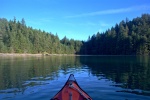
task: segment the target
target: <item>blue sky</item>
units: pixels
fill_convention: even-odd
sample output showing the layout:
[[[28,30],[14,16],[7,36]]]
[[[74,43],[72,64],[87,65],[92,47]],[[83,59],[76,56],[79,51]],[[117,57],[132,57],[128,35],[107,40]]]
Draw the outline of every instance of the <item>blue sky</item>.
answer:
[[[36,29],[39,29],[44,30],[47,32],[51,32],[56,35],[56,32],[61,40],[64,36],[66,36],[70,39],[72,38],[78,40],[87,40],[89,36],[93,36],[92,35],[97,33],[98,32],[103,32],[110,28],[121,21],[127,18],[131,20],[134,18],[139,17],[144,13],[149,13],[150,15],[150,0],[0,0],[0,18],[5,18],[9,20],[12,19],[13,21],[14,16],[15,16],[17,20],[21,20],[23,18],[25,19],[26,23],[27,26],[31,26]]]

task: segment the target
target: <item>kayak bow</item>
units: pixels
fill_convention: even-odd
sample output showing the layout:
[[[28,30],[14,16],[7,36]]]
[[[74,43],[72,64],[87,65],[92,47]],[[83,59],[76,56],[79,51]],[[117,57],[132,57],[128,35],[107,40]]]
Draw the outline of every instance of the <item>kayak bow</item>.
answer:
[[[71,74],[68,79],[64,86],[63,87],[51,100],[92,100],[92,99],[85,91],[81,89],[76,80],[77,79],[75,79],[73,74]]]

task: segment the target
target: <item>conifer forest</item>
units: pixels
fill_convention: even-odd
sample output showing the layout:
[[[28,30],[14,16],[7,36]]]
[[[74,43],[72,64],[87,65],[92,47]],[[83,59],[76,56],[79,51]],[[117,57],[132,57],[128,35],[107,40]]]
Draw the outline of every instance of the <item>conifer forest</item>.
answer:
[[[21,21],[17,21],[15,16],[13,20],[8,20],[4,18],[0,18],[0,53],[32,53],[32,54],[45,52],[51,54],[70,54],[91,55],[150,55],[150,14],[142,14],[141,17],[133,18],[135,19],[130,20],[127,18],[119,23],[116,23],[116,25],[102,33],[98,32],[96,33],[98,34],[94,34],[91,36],[87,37],[87,41],[76,40],[72,39],[68,39],[65,35],[63,39],[59,39],[57,33],[54,34],[50,32],[46,32],[39,29],[34,29],[31,27],[26,25],[25,19],[23,17]]]

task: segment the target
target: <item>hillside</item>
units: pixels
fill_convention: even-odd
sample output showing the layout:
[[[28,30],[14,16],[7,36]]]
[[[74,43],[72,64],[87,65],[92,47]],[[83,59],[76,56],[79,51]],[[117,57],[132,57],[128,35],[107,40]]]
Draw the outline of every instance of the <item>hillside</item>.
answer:
[[[0,18],[0,53],[41,53],[46,52],[50,54],[73,54],[94,55],[150,55],[150,14],[144,14],[140,17],[134,18],[134,19],[130,21],[126,18],[127,19],[120,22],[120,23],[115,25],[115,26],[103,33],[99,33],[92,35],[94,36],[89,37],[87,41],[78,41],[73,39],[69,39],[65,36],[61,41],[57,35],[43,31],[35,29],[31,27],[26,26],[24,18],[20,21],[16,21],[15,17],[13,20],[8,21],[8,20],[4,18]]]
[[[84,42],[83,47],[82,47],[80,52],[81,54],[96,55],[150,55],[150,14],[144,14],[140,17],[135,18],[131,21],[130,21],[127,19],[122,21],[118,24],[115,25],[115,26],[103,33],[99,33],[92,35],[94,36],[89,37],[88,41]]]
[[[34,29],[31,27],[27,27],[25,23],[25,20],[23,19],[20,21],[16,21],[15,17],[13,20],[7,21],[8,20],[4,18],[0,18],[0,53],[41,53],[45,52],[51,54],[74,54],[79,52],[82,44],[82,42],[71,39],[70,40],[66,37],[64,37],[61,41],[59,38],[56,32],[56,35],[43,31],[35,29]]]

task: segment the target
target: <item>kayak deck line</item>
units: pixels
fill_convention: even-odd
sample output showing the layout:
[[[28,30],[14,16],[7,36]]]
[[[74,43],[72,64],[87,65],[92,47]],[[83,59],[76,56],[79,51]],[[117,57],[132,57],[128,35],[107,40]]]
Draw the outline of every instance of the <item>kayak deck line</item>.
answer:
[[[70,91],[69,97],[70,95],[70,99],[68,100],[72,100],[72,93]]]
[[[85,91],[81,89],[76,80],[77,79],[75,79],[73,74],[71,74],[68,79],[64,86],[63,87],[51,100],[92,100],[92,99]]]
[[[82,93],[83,92],[78,89],[79,88],[74,87],[72,83],[70,81],[69,87],[76,90],[77,91],[78,91],[84,98],[89,99],[85,97],[87,96],[84,96],[84,94]]]

